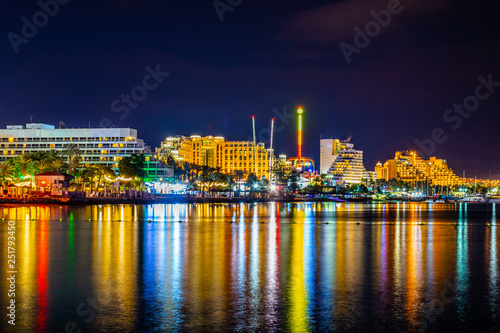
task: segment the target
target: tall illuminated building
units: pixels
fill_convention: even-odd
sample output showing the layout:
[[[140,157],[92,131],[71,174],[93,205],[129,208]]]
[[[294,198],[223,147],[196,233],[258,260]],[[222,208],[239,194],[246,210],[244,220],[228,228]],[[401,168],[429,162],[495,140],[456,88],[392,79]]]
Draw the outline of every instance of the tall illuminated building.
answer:
[[[202,137],[198,135],[194,135],[189,137],[171,137],[164,139],[168,146],[162,154],[162,158],[167,158],[169,154],[174,157],[177,161],[190,163],[194,165],[205,166],[213,168],[219,168],[221,172],[229,174],[239,171],[244,171],[246,175],[255,174],[259,178],[264,177],[269,178],[269,152],[265,147],[264,143],[256,143],[249,141],[226,141],[224,137],[218,136],[212,136]]]
[[[354,149],[354,144],[348,140],[330,139],[320,139],[321,156],[320,165],[321,174],[325,174],[337,184],[340,185],[359,184],[363,182],[363,180],[372,181],[377,180],[377,174],[371,171],[367,171],[364,166],[363,157],[363,151]]]
[[[327,172],[328,177],[332,179],[337,185],[345,185],[360,184],[364,181],[375,181],[377,177],[375,172],[367,171],[364,166],[363,157],[363,151],[352,149],[341,149],[335,157],[334,161]]]
[[[346,150],[354,148],[354,144],[350,143],[348,140],[330,139],[320,139],[320,174],[327,174],[329,169],[333,164],[338,156],[341,150]]]

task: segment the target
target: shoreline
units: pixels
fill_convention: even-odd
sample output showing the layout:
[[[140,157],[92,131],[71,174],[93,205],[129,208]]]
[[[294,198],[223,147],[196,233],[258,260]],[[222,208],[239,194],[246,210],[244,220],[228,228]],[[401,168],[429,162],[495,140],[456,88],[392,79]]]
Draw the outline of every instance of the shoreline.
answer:
[[[366,204],[377,203],[428,203],[424,201],[392,200],[376,200],[369,198],[299,198],[292,197],[286,198],[223,198],[176,196],[170,196],[168,197],[144,198],[93,198],[62,200],[56,198],[8,199],[0,199],[0,207],[17,206],[51,205],[70,206],[114,205],[125,204],[143,205],[162,204],[229,204],[252,203],[303,203],[307,202],[312,203],[362,203]],[[456,204],[452,202],[439,203],[440,204]],[[490,203],[477,203],[480,204],[492,204]]]
[[[326,202],[337,203],[348,202],[371,203],[372,199],[350,199],[334,198],[330,199],[320,198],[210,198],[194,197],[176,196],[174,197],[139,198],[89,198],[77,200],[68,200],[68,201],[51,198],[35,199],[0,199],[0,206],[25,205],[52,205],[75,206],[84,206],[114,204],[135,204],[140,205],[163,204],[182,204],[205,203],[225,204],[230,203],[234,204],[245,203],[269,203],[273,202],[286,203],[315,202]]]

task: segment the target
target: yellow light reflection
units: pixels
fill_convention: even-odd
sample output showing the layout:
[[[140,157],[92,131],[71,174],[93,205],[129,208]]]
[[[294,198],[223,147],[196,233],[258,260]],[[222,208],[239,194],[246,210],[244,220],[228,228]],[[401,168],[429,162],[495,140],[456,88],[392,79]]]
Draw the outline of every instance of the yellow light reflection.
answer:
[[[291,253],[290,257],[290,261],[288,266],[289,270],[289,281],[286,288],[287,310],[287,325],[288,329],[297,332],[307,332],[311,330],[309,313],[308,309],[309,305],[308,294],[306,287],[306,281],[304,267],[304,224],[292,226],[290,232]]]

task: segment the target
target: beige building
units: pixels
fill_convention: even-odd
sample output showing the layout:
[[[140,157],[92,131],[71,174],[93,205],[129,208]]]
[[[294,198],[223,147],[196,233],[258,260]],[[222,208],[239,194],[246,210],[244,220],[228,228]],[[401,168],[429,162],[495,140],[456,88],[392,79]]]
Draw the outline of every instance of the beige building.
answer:
[[[172,156],[176,161],[182,161],[182,159],[179,155],[179,151],[181,147],[181,143],[188,138],[182,136],[176,136],[172,137],[167,137],[161,144],[161,148],[156,148],[156,154],[159,160],[165,160],[168,156]]]
[[[220,168],[221,172],[229,174],[237,171],[243,171],[247,174],[256,174],[259,178],[264,177],[269,178],[270,164],[270,153],[265,147],[264,143],[258,143],[255,148],[252,141],[226,141],[225,138],[218,136],[211,136],[203,137],[196,135],[189,137],[176,137],[166,138],[164,144],[168,147],[176,147],[169,152],[165,152],[163,156],[167,158],[169,154],[174,157],[177,161],[215,168]]]
[[[378,162],[375,168],[378,178],[387,180],[394,179],[400,180],[412,184],[429,181],[429,184],[434,185],[445,186],[462,185],[462,180],[455,174],[452,169],[448,167],[446,160],[431,157],[429,160],[425,160],[418,156],[416,152],[412,151],[399,151],[395,153],[395,158],[384,163]]]

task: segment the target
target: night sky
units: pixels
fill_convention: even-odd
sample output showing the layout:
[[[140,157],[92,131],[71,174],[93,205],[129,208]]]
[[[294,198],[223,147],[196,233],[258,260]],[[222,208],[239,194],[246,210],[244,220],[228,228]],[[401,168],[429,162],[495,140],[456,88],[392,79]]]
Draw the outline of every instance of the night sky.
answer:
[[[428,139],[436,128],[444,130],[437,137],[447,136],[445,142],[437,144],[432,154],[445,159],[459,176],[465,168],[468,176],[488,177],[489,171],[500,179],[500,86],[480,89],[483,99],[467,119],[443,120],[444,115],[457,117],[458,113],[446,113],[453,106],[476,94],[480,76],[500,83],[500,3],[493,0],[466,1],[402,0],[399,7],[392,7],[391,1],[367,0],[332,1],[278,1],[222,0],[219,5],[230,9],[219,15],[212,1],[175,1],[155,0],[103,1],[62,0],[58,13],[44,22],[37,1],[2,1],[0,19],[3,37],[0,46],[0,126],[29,123],[28,115],[35,116],[34,121],[57,125],[62,120],[68,127],[109,126],[136,128],[146,143],[154,149],[164,137],[177,134],[221,135],[231,140],[246,140],[252,136],[251,116],[256,115],[258,137],[266,141],[271,117],[276,118],[276,152],[296,155],[296,120],[282,115],[292,113],[300,104],[305,108],[304,139],[304,154],[319,161],[319,139],[331,137],[345,139],[350,137],[356,148],[364,151],[366,169],[373,170],[376,162],[393,158],[395,151],[418,147],[414,141]],[[148,68],[170,73],[158,85],[153,79],[147,82],[151,88],[144,100],[127,108],[119,99],[142,85]],[[355,46],[356,26],[364,31],[367,24],[372,28],[370,41],[361,45],[348,64],[340,46],[342,42]],[[40,25],[35,35],[13,44],[14,35],[23,38],[23,16],[32,24],[34,14]],[[377,31],[371,11],[379,11],[394,8],[390,23]]]

